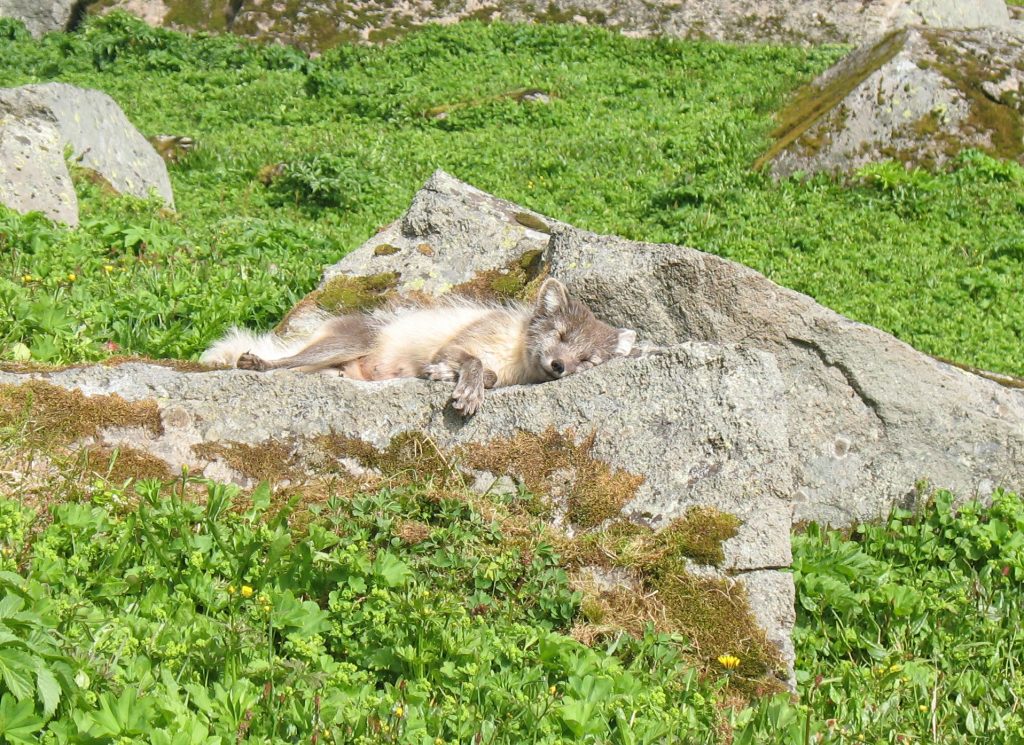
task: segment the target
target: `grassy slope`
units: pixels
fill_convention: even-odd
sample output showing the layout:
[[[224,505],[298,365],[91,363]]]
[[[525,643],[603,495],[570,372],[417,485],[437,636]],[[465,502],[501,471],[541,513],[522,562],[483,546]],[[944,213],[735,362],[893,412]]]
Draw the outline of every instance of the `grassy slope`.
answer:
[[[1023,262],[1021,168],[981,158],[966,158],[955,173],[933,177],[882,167],[860,185],[843,186],[822,178],[776,185],[747,168],[767,142],[772,113],[790,91],[841,55],[841,49],[810,50],[625,39],[595,28],[464,25],[431,29],[384,49],[340,48],[313,63],[282,49],[251,48],[226,39],[193,41],[117,19],[91,25],[83,34],[6,44],[0,63],[0,85],[58,79],[109,91],[145,133],[187,134],[200,140],[201,151],[171,171],[179,210],[174,217],[82,186],[84,228],[72,235],[10,215],[0,217],[4,246],[0,299],[20,319],[0,337],[6,357],[20,341],[42,359],[95,358],[111,340],[125,351],[161,356],[193,356],[229,322],[269,325],[317,281],[318,271],[398,215],[432,170],[442,167],[486,190],[589,229],[646,240],[684,243],[742,261],[856,319],[883,327],[926,351],[997,370],[1024,373],[1024,309],[1015,301]],[[260,185],[256,174],[266,163],[307,161],[316,154],[330,154],[314,184],[342,207],[326,209]],[[551,105],[523,105],[495,96],[527,86],[554,92]],[[445,120],[425,119],[424,110],[461,103]]]
[[[103,355],[103,341],[153,355],[193,355],[228,322],[271,323],[315,281],[320,268],[397,214],[433,168],[441,166],[484,188],[591,229],[644,239],[681,241],[741,259],[845,312],[894,331],[925,349],[994,368],[1020,372],[1021,311],[1014,300],[1024,252],[1019,240],[1021,169],[980,157],[966,157],[954,173],[935,177],[878,167],[863,185],[844,187],[823,179],[774,185],[744,169],[766,140],[771,111],[788,90],[828,64],[839,52],[629,41],[593,29],[464,26],[434,29],[385,50],[342,50],[311,66],[285,50],[255,50],[227,40],[194,42],[115,20],[92,26],[79,36],[4,42],[0,80],[5,85],[55,78],[102,88],[113,94],[145,132],[195,135],[203,150],[172,171],[180,211],[170,217],[151,204],[112,199],[82,183],[84,229],[68,234],[35,219],[0,214],[0,305],[14,320],[0,329],[7,356],[23,341],[40,357],[68,359]],[[82,731],[160,734],[161,742],[204,742],[214,726],[232,741],[249,705],[262,732],[305,732],[316,719],[308,693],[333,674],[334,696],[325,706],[340,727],[406,726],[411,707],[430,740],[510,711],[546,720],[530,732],[577,742],[576,727],[608,733],[611,742],[631,742],[614,709],[628,703],[656,733],[660,723],[690,717],[682,738],[712,741],[725,730],[712,711],[717,684],[687,677],[663,642],[586,653],[561,640],[565,659],[538,659],[530,704],[507,698],[534,669],[496,657],[488,682],[497,704],[476,700],[473,711],[435,709],[424,693],[461,685],[474,671],[427,666],[423,675],[380,677],[380,650],[401,649],[407,628],[374,640],[354,669],[319,656],[338,629],[305,628],[321,614],[291,597],[315,594],[306,575],[257,586],[249,608],[233,600],[229,588],[268,580],[250,550],[268,551],[275,532],[225,514],[224,530],[241,542],[226,551],[192,530],[192,508],[154,495],[152,534],[119,506],[126,498],[118,488],[59,474],[49,498],[91,499],[94,507],[64,508],[41,538],[27,528],[34,518],[16,503],[0,500],[0,565],[29,579],[0,574],[5,594],[25,594],[23,617],[3,622],[29,644],[4,661],[19,668],[0,687],[0,726],[6,739],[32,742],[47,712],[60,699],[50,741]],[[1008,496],[995,510],[952,515],[942,502],[919,521],[902,516],[848,539],[813,531],[795,540],[802,705],[777,698],[736,714],[737,742],[802,743],[819,732],[825,742],[1020,742],[1020,582],[1024,577],[1021,500]],[[261,165],[332,152],[322,187],[346,209],[312,209],[255,181]],[[473,624],[463,599],[433,567],[423,584],[437,589],[449,624],[513,651],[536,617]],[[342,509],[331,528],[368,536],[412,563],[423,556],[389,539],[395,496],[384,493],[364,515]],[[394,564],[371,567],[372,552],[356,559],[360,572],[381,584],[379,613],[408,619],[407,572]],[[442,122],[424,120],[422,110],[529,86],[555,90],[555,104],[534,109],[495,99],[461,109]],[[269,674],[259,657],[276,634],[284,641],[269,662],[275,683],[301,693],[274,703],[251,684]],[[582,711],[596,684],[640,660],[635,689],[602,688],[599,713]],[[569,602],[558,576],[540,596],[552,600],[545,623],[565,630]],[[243,643],[210,664],[205,641],[220,634]],[[125,588],[115,562],[134,562],[145,583]],[[489,536],[477,517],[462,515],[472,536]],[[150,701],[141,705],[122,691],[141,683]],[[165,625],[165,592],[176,596],[174,624]],[[518,609],[517,590],[495,601]],[[494,582],[481,562],[475,582]],[[188,717],[192,734],[169,727]],[[396,684],[411,679],[414,699]]]

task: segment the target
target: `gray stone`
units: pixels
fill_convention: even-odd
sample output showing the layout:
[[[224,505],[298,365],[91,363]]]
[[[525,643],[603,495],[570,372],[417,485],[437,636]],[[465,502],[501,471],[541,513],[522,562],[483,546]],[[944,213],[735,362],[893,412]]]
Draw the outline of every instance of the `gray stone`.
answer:
[[[10,120],[0,114],[0,203],[22,213],[39,210],[53,220],[73,227],[78,225],[77,196],[67,168],[64,156],[64,140],[56,127],[43,119]]]
[[[549,230],[556,222],[470,186],[439,170],[416,195],[407,213],[325,271],[323,285],[337,275],[362,276],[391,272],[399,273],[398,291],[404,293],[415,291],[437,296],[487,270],[500,270],[530,251],[542,251],[547,243]]]
[[[914,506],[920,479],[963,496],[987,496],[995,485],[1024,485],[1024,393],[935,360],[882,331],[847,319],[796,292],[780,287],[753,270],[715,256],[679,246],[647,244],[587,233],[542,216],[552,235],[544,253],[552,275],[562,280],[601,317],[614,325],[635,328],[647,344],[675,344],[695,340],[760,349],[776,357],[783,378],[789,421],[787,454],[797,459],[794,518],[842,525],[883,516],[895,505]],[[389,228],[389,241],[414,246],[427,239],[439,245],[471,248],[459,255],[461,278],[499,262],[486,249],[494,236],[515,228],[508,216],[527,212],[521,207],[492,198],[440,171],[420,190],[408,215]],[[686,395],[688,377],[680,373],[680,389],[671,395]],[[365,256],[379,240],[379,235],[359,249]],[[427,261],[419,270],[425,277],[436,271]],[[622,448],[644,447],[640,441],[619,443]],[[541,236],[527,233],[534,248]]]
[[[994,485],[1024,486],[1024,393],[933,359],[880,330],[850,320],[814,302],[811,298],[778,286],[750,268],[688,248],[632,242],[564,227],[555,230],[549,249],[552,272],[609,323],[634,327],[640,335],[666,345],[695,340],[766,350],[776,357],[783,377],[790,418],[788,451],[798,460],[794,513],[796,520],[815,520],[841,525],[884,516],[895,505],[915,507],[915,483],[925,478],[933,487],[951,489],[962,497],[988,496]]]
[[[47,83],[0,90],[0,122],[35,120],[47,121],[58,130],[64,143],[69,146],[77,163],[98,173],[118,192],[146,198],[153,189],[169,206],[173,206],[173,195],[165,163],[110,96],[100,91],[79,88],[65,83]]]
[[[37,37],[52,31],[63,31],[67,29],[77,0],[0,0],[0,17],[9,17],[21,20],[32,35]]]
[[[910,165],[939,167],[965,147],[980,148],[1002,158],[1024,159],[1024,95],[1020,95],[1024,74],[1024,45],[1019,35],[987,29],[968,31],[943,31],[914,27],[892,34],[876,44],[863,46],[836,64],[795,96],[793,102],[780,113],[774,144],[755,165],[768,165],[773,176],[787,176],[797,172],[848,172],[867,164],[892,157]]]

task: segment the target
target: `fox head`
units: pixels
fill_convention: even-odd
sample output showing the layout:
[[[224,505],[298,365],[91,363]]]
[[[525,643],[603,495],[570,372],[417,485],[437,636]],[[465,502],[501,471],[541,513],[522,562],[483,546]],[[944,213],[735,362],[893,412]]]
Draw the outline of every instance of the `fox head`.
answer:
[[[570,296],[562,283],[550,277],[541,285],[527,331],[527,352],[532,363],[551,379],[557,379],[604,362],[614,357],[629,355],[637,336],[633,330],[615,328],[597,319],[584,303]]]

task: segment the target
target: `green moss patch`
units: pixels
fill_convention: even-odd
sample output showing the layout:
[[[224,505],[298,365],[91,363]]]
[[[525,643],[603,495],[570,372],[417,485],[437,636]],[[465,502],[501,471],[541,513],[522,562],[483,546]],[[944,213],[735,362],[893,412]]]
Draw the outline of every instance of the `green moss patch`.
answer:
[[[896,31],[886,36],[867,52],[859,64],[848,66],[841,75],[835,76],[823,88],[812,82],[799,91],[792,100],[777,116],[777,126],[771,134],[775,142],[754,163],[754,169],[759,170],[769,163],[791,145],[806,134],[808,130],[830,113],[835,107],[872,74],[895,57],[907,42],[907,31]],[[806,143],[812,150],[823,146],[824,142],[820,137]]]
[[[526,252],[510,262],[503,268],[478,272],[473,278],[452,288],[452,293],[480,300],[528,300],[535,294],[540,283],[546,275],[546,268],[543,262],[543,252],[539,249]]]
[[[394,271],[372,275],[364,276],[337,275],[329,280],[314,296],[316,303],[327,311],[338,313],[347,313],[371,310],[384,304],[394,293],[400,275]]]
[[[1024,124],[1019,99],[1016,108],[1000,100],[995,100],[984,91],[982,85],[987,82],[997,82],[1007,75],[1009,70],[996,64],[990,59],[964,53],[956,48],[950,35],[940,31],[930,30],[922,32],[936,58],[936,62],[924,61],[925,65],[938,71],[966,96],[969,107],[969,115],[962,127],[966,135],[978,134],[988,137],[990,145],[981,148],[996,157],[1015,160],[1024,156]],[[944,139],[952,141],[954,153],[960,150],[960,143],[953,135],[947,134]]]
[[[714,507],[693,507],[682,517],[675,520],[667,527],[657,534],[658,541],[664,548],[665,553],[670,556],[688,558],[698,563],[719,566],[724,559],[722,544],[727,540],[735,536],[740,522],[734,515],[721,512]]]

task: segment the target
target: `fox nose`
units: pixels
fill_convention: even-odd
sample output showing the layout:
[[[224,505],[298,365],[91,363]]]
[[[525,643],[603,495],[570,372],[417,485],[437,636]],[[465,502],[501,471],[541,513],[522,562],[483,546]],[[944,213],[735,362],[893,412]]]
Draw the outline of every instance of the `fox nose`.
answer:
[[[561,360],[553,359],[550,364],[551,370],[558,376],[562,376],[565,371],[565,365]]]

